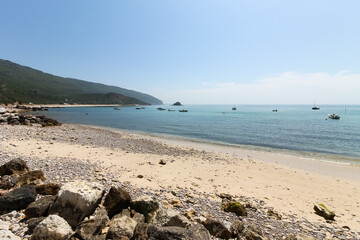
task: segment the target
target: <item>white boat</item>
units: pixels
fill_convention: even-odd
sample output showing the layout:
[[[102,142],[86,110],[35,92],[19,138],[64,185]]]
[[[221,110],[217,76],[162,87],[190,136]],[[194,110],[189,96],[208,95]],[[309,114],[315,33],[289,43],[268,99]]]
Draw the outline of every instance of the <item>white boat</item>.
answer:
[[[328,117],[332,119],[340,119],[340,116],[336,114],[328,114]]]

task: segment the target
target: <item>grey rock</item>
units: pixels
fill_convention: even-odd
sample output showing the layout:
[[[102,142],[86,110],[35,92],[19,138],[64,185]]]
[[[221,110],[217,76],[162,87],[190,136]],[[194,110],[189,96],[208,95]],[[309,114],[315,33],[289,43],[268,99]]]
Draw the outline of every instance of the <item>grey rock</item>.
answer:
[[[196,223],[194,224],[189,225],[191,226],[186,227],[197,236],[199,240],[210,240],[211,238],[209,231],[201,224]]]
[[[104,209],[97,209],[94,214],[94,215],[90,216],[89,219],[85,219],[84,221],[79,224],[75,232],[75,237],[78,237],[79,239],[88,240],[101,239],[105,239],[106,235],[101,233],[104,228],[109,221],[109,219],[107,215],[107,211]]]
[[[44,217],[40,217],[36,218],[32,218],[26,221],[27,227],[28,229],[27,234],[32,234],[34,229],[35,229],[38,224],[46,218]]]
[[[203,224],[210,234],[216,237],[224,239],[228,239],[231,238],[232,234],[230,232],[225,226],[224,224],[217,220],[209,218],[208,217],[204,223],[203,221]]]
[[[141,214],[136,212],[132,218],[134,218],[132,219],[138,223],[145,223],[145,219],[144,215]]]
[[[159,206],[158,202],[154,200],[151,196],[142,196],[135,200],[131,203],[131,208],[145,216],[145,221],[148,222],[155,216],[156,212],[159,208]]]
[[[28,171],[28,169],[27,165],[25,161],[19,158],[18,158],[10,161],[1,166],[0,167],[0,176],[9,175],[11,175],[15,173],[22,173]]]
[[[73,233],[73,232],[70,226],[64,219],[57,215],[49,215],[49,216],[39,223],[34,230],[32,236],[31,235],[31,240],[44,240],[48,239],[57,240],[67,240]]]
[[[4,189],[7,190],[13,188],[18,182],[18,178],[16,176],[12,175],[6,175],[0,178],[0,189]]]
[[[240,236],[243,232],[245,228],[245,226],[244,222],[240,221],[235,221],[237,222],[233,222],[230,228],[230,231],[234,238],[235,237]]]
[[[292,234],[288,236],[284,239],[287,240],[319,240],[319,239],[308,235],[302,234]]]
[[[153,225],[149,225],[147,233],[148,237],[149,240],[199,240],[199,237],[198,237],[191,231],[187,229],[179,227],[167,226],[160,227],[158,226]]]
[[[156,213],[154,218],[151,221],[152,224],[157,225],[161,225],[161,226],[166,224],[171,218],[179,214],[175,211],[171,209],[161,207]]]
[[[34,186],[30,185],[29,186],[25,186],[20,188],[18,188],[2,196],[0,196],[0,210],[18,210],[25,209],[28,205],[36,200],[36,198],[37,194]]]
[[[15,235],[9,230],[0,230],[0,239],[3,240],[21,240],[21,237],[19,237]]]
[[[49,210],[49,214],[57,214],[62,217],[75,229],[80,222],[86,217],[90,216],[94,211],[100,202],[104,192],[104,186],[100,184],[93,182],[74,181],[64,184],[59,192],[58,196],[56,200]]]
[[[133,236],[132,240],[146,240],[148,239],[148,235],[147,233],[149,225],[149,224],[144,223],[141,223],[137,224],[134,230]]]
[[[124,209],[128,208],[130,206],[131,198],[128,192],[119,187],[120,188],[111,187],[109,193],[105,196],[104,206],[106,209],[110,218],[119,213]]]
[[[56,196],[45,196],[34,202],[28,205],[25,211],[26,218],[28,219],[46,216],[49,208],[54,202],[56,198]]]
[[[184,216],[179,214],[175,214],[177,215],[171,217],[165,224],[165,226],[175,226],[179,227],[186,228],[191,225],[190,221]]]
[[[108,231],[107,238],[110,239],[119,239],[123,237],[132,238],[137,222],[131,218],[125,215],[119,214],[114,216],[110,222],[110,227]]]

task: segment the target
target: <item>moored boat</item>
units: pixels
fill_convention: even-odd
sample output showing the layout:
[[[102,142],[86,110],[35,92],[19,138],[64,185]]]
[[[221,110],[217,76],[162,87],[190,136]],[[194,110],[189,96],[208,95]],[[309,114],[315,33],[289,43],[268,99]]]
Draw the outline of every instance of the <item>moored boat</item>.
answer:
[[[114,107],[114,110],[120,110],[120,107]]]
[[[158,109],[156,110],[163,111],[167,109],[159,107],[160,108],[156,108]]]
[[[182,109],[184,110],[179,110],[179,112],[188,112],[188,110]]]
[[[336,114],[332,113],[334,114],[328,114],[328,117],[332,119],[340,119],[340,116]]]
[[[312,107],[312,110],[320,110],[320,108],[315,106],[315,101],[314,103],[314,107]]]

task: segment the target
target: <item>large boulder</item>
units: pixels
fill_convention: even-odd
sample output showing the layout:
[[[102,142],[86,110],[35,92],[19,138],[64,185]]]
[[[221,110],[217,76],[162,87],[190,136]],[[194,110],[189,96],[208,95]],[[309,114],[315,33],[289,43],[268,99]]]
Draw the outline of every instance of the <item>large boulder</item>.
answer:
[[[107,211],[106,210],[102,208],[98,208],[93,215],[88,218],[87,218],[82,222],[79,224],[75,232],[75,237],[76,237],[83,240],[93,240],[98,239],[96,240],[105,239],[107,234],[103,234],[102,231],[108,223],[109,219],[107,215]]]
[[[104,192],[104,187],[100,184],[93,182],[73,181],[75,182],[70,182],[63,185],[60,190],[58,196],[56,200],[49,210],[49,214],[57,214],[62,217],[75,229],[78,224],[86,217],[90,216],[94,211],[100,202]]]
[[[57,240],[67,240],[73,233],[73,232],[70,226],[64,219],[57,215],[50,215],[46,218],[36,226],[31,237],[31,240],[44,240],[48,239]]]
[[[109,192],[106,196],[105,199],[104,204],[103,204],[107,211],[110,218],[119,213],[124,209],[128,208],[130,206],[131,198],[128,192],[119,187],[120,188],[111,187]]]
[[[54,202],[56,198],[56,196],[45,196],[34,202],[30,203],[27,207],[25,211],[26,218],[28,219],[40,217],[48,215],[47,214],[48,210],[50,207]]]
[[[110,223],[110,227],[108,231],[107,238],[110,239],[125,239],[125,237],[129,238],[129,239],[133,237],[134,230],[137,224],[137,222],[128,216],[123,214],[119,214],[114,216]]]
[[[60,189],[60,185],[57,183],[47,183],[49,184],[45,184],[37,185],[35,186],[37,193],[43,195],[57,195]]]
[[[142,196],[138,198],[131,203],[131,208],[145,216],[145,220],[146,222],[150,222],[153,217],[155,216],[156,212],[159,208],[159,203],[150,196]]]
[[[225,225],[219,221],[215,219],[207,218],[203,223],[203,224],[205,227],[210,233],[212,235],[218,238],[227,239],[231,238],[232,235]]]
[[[0,196],[0,211],[5,210],[20,210],[25,209],[28,205],[36,200],[36,198],[37,194],[34,186],[30,185],[29,186],[25,186],[20,188],[18,188],[2,196]]]
[[[1,166],[0,167],[0,176],[9,175],[11,175],[15,173],[17,174],[25,172],[29,170],[25,161],[19,158],[18,158],[10,161]]]

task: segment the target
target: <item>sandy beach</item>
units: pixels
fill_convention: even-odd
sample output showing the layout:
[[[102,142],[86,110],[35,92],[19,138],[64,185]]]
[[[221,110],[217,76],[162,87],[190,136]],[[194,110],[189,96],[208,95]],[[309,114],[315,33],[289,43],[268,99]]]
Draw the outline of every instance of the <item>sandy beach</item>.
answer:
[[[111,176],[112,180],[129,183],[136,188],[158,191],[166,189],[168,193],[175,189],[186,189],[191,194],[199,197],[206,196],[215,201],[222,202],[217,194],[228,193],[235,196],[244,196],[250,199],[261,201],[265,207],[272,208],[282,215],[285,222],[289,215],[295,217],[299,221],[305,221],[316,230],[330,228],[344,229],[345,225],[355,232],[360,232],[360,167],[323,161],[277,151],[241,148],[204,143],[200,143],[155,137],[132,133],[77,125],[65,125],[58,127],[44,128],[32,126],[18,126],[0,125],[0,151],[11,156],[22,156],[25,160],[35,158],[42,160],[68,158],[77,159],[84,162],[100,164],[101,168],[95,171],[102,176]],[[328,223],[321,217],[314,213],[313,206],[319,203],[323,203],[336,214],[336,221]],[[159,164],[159,160],[164,160],[166,165]]]

